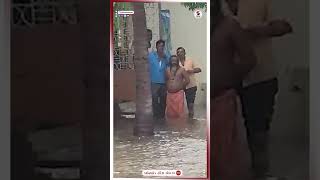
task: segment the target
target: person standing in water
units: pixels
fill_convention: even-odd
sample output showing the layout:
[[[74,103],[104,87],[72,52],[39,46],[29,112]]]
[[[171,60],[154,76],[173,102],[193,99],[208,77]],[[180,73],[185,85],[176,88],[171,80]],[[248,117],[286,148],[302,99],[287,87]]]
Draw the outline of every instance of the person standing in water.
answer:
[[[167,92],[165,83],[165,72],[170,60],[170,55],[166,54],[164,50],[165,45],[165,41],[159,39],[156,43],[156,51],[152,51],[149,55],[148,57],[150,70],[151,81],[152,101],[153,116],[155,120],[155,122],[159,123],[163,123],[165,119],[166,99],[166,92]]]
[[[184,48],[183,47],[179,47],[178,49],[177,47],[177,56],[179,60],[181,68],[182,66],[188,74],[190,78],[190,82],[187,85],[184,91],[185,91],[185,93],[187,104],[189,116],[189,120],[193,120],[194,114],[194,102],[196,97],[197,87],[197,82],[195,76],[196,73],[200,73],[201,71],[201,69],[195,66],[195,65],[194,61],[190,58],[186,58],[186,53]]]
[[[211,44],[212,59],[211,60],[213,68],[213,88],[211,88],[213,97],[211,108],[213,133],[213,176],[215,180],[252,180],[250,152],[247,140],[246,131],[241,113],[242,111],[239,95],[236,89],[245,77],[256,64],[256,57],[251,42],[238,22],[232,17],[223,14],[221,0],[215,0],[212,5],[212,14],[211,35],[213,36]],[[235,58],[236,54],[239,58],[236,62]]]
[[[187,73],[179,64],[179,60],[178,60],[176,55],[172,55],[171,58],[170,64],[166,71],[166,75],[167,97],[167,101],[166,112],[167,118],[171,119],[172,118],[179,118],[184,116],[184,90],[187,85],[190,81],[190,79]]]

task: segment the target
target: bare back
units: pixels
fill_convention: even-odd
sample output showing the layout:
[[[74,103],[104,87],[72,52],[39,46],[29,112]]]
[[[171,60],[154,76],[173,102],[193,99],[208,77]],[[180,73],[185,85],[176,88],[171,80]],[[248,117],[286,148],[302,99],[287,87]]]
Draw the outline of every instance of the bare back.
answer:
[[[236,88],[241,82],[244,77],[249,71],[253,66],[256,59],[252,48],[249,40],[245,38],[246,34],[242,30],[239,24],[235,20],[230,17],[221,17],[220,21],[217,25],[213,34],[213,44],[212,48],[213,60],[213,67],[214,91],[213,96],[216,97],[217,96],[226,90]],[[235,63],[235,57],[236,55],[240,57],[240,61]]]

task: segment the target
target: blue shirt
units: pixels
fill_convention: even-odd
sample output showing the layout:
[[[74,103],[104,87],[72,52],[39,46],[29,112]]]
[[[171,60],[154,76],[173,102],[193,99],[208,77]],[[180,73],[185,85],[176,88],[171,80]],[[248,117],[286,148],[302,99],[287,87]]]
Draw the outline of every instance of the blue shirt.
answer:
[[[151,82],[154,83],[164,84],[165,82],[165,71],[168,66],[169,66],[170,56],[169,54],[166,54],[164,58],[163,58],[160,62],[159,57],[156,51],[152,51],[148,56],[150,70]]]

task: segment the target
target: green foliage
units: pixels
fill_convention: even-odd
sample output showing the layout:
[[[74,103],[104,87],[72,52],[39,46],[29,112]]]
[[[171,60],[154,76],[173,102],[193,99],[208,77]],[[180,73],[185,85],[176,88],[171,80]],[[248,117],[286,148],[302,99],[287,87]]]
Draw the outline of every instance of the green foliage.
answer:
[[[196,9],[205,9],[206,12],[207,10],[207,3],[180,3],[191,11],[194,11]]]

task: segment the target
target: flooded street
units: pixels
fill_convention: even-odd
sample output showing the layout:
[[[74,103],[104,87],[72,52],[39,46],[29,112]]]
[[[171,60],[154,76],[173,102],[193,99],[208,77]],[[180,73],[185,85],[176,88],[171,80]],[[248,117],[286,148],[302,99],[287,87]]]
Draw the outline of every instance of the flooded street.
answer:
[[[155,125],[155,135],[151,137],[143,137],[141,138],[133,136],[133,131],[134,119],[130,119],[124,118],[117,123],[118,128],[116,128],[114,138],[114,177],[119,178],[142,178],[142,170],[181,170],[184,177],[206,177],[207,169],[207,147],[206,133],[207,131],[205,119],[196,120],[192,126],[185,123],[173,127],[170,125]]]

